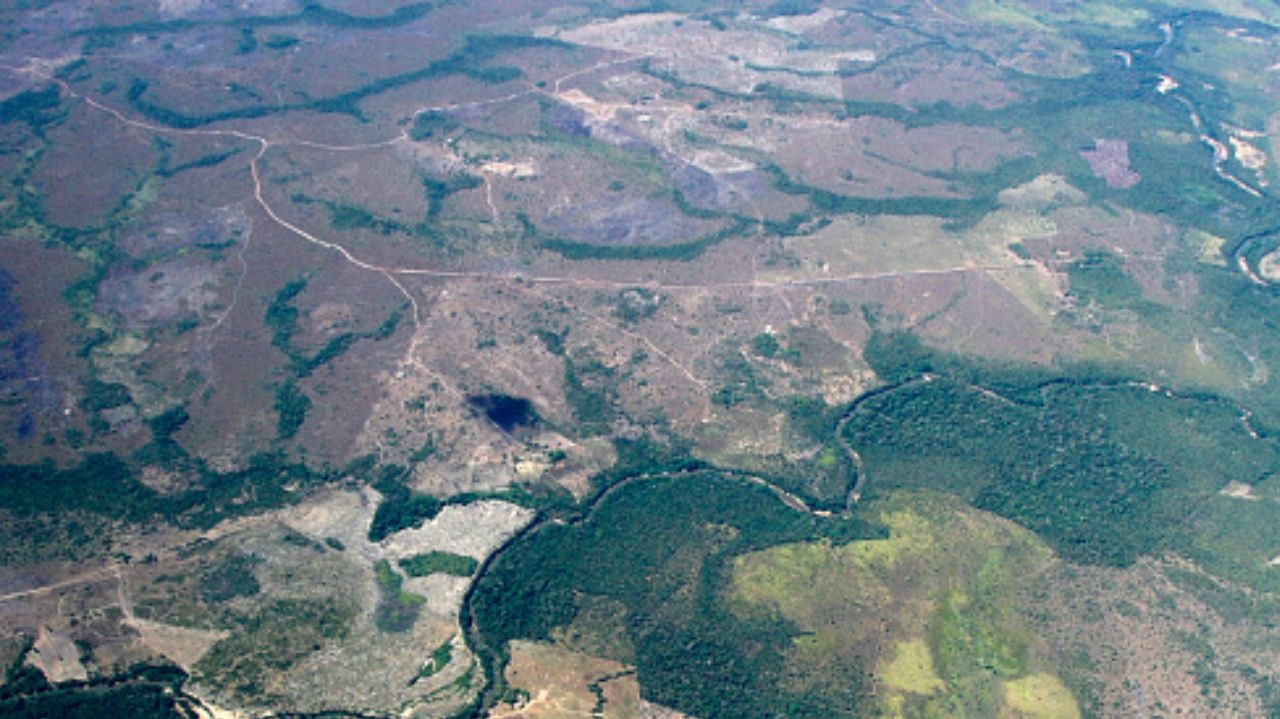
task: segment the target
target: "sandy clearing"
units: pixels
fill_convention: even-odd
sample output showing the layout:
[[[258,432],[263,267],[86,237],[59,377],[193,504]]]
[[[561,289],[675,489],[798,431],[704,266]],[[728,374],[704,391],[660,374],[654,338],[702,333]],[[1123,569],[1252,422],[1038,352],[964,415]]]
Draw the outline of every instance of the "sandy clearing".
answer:
[[[69,681],[84,681],[88,679],[87,669],[81,661],[80,651],[71,638],[70,634],[63,630],[55,630],[47,626],[42,626],[27,658],[27,662],[41,671],[51,684]]]
[[[472,557],[481,561],[517,531],[527,525],[534,517],[533,511],[505,501],[487,500],[464,505],[451,505],[444,508],[439,515],[418,528],[404,530],[383,541],[383,547],[387,555],[399,558],[405,558],[429,551],[441,551]]]
[[[139,632],[142,643],[180,666],[184,671],[191,672],[194,666],[208,651],[217,642],[229,636],[230,632],[225,630],[215,631],[181,627],[133,617],[126,622]]]
[[[1252,485],[1238,481],[1231,480],[1224,488],[1220,490],[1219,494],[1229,497],[1254,501],[1260,501],[1262,498],[1254,493],[1254,489]]]

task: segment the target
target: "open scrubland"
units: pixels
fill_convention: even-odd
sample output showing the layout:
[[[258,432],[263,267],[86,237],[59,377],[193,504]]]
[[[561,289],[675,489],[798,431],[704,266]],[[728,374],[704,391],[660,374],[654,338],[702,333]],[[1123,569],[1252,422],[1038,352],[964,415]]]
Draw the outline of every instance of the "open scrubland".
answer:
[[[1280,365],[1280,209],[1275,192],[1280,13],[1260,0],[817,2],[378,2],[40,1],[0,9],[0,631],[0,714],[157,716],[662,717],[980,717],[1030,719],[1272,715],[1279,711],[1280,407],[1269,370]]]

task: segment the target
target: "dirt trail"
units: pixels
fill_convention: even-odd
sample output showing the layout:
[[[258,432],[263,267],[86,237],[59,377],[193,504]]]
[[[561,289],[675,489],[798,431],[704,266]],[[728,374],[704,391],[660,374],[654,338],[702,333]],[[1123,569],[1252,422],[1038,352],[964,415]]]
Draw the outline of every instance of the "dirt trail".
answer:
[[[102,568],[53,583],[0,595],[0,602],[4,602],[38,595],[64,588],[77,586],[92,582],[110,578],[116,574],[116,566]]]

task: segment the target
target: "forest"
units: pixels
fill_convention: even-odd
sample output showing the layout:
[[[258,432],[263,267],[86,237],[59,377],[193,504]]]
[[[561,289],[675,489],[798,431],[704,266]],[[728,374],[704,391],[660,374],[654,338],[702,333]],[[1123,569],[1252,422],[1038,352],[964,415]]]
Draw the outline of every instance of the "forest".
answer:
[[[1150,384],[1124,380],[1098,367],[1078,366],[1056,375],[1032,368],[992,367],[933,352],[906,333],[883,333],[868,343],[867,360],[894,385],[860,399],[849,413],[843,437],[862,457],[866,492],[881,492],[900,487],[930,487],[958,494],[976,506],[1014,520],[1045,538],[1064,558],[1086,563],[1126,567],[1140,556],[1186,547],[1187,532],[1207,504],[1230,479],[1246,482],[1263,480],[1280,465],[1280,454],[1272,440],[1252,434],[1242,408],[1215,396],[1159,390]]]
[[[584,519],[570,524],[545,524],[508,547],[482,574],[470,598],[479,634],[490,648],[504,647],[511,638],[548,639],[555,628],[568,626],[590,635],[625,635],[612,658],[636,664],[638,677],[649,698],[696,716],[738,717],[829,716],[835,707],[847,707],[851,696],[805,696],[788,689],[780,658],[797,631],[783,621],[740,617],[723,604],[721,596],[727,561],[738,554],[786,542],[824,538],[837,544],[878,535],[875,529],[856,519],[822,518],[788,508],[767,488],[712,471],[625,481],[603,496]],[[613,614],[585,610],[601,600],[619,608]]]

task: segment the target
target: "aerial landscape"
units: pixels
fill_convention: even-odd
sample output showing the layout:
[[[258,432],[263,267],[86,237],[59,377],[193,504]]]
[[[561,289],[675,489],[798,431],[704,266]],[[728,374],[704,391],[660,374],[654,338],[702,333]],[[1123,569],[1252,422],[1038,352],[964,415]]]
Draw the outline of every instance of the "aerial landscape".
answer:
[[[433,0],[11,0],[0,12],[0,717],[551,719],[1069,719],[1280,718],[1280,393],[1269,374],[1280,362],[1280,6],[1269,0]]]

